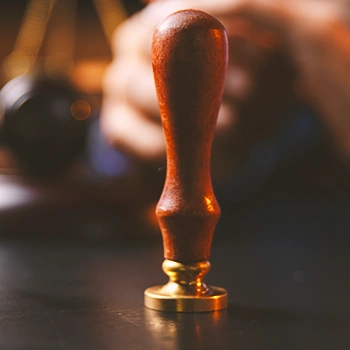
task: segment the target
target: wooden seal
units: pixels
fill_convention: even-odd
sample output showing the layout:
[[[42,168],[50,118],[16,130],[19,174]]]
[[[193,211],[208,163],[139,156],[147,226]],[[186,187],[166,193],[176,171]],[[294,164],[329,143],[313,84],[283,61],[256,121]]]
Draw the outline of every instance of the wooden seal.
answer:
[[[201,11],[186,10],[172,14],[159,24],[154,35],[152,49],[152,62],[162,122],[166,139],[167,157],[167,173],[164,189],[157,206],[156,213],[163,236],[165,258],[187,264],[209,259],[213,233],[220,215],[220,209],[213,191],[210,170],[210,158],[212,141],[224,87],[228,58],[227,31],[217,19]]]

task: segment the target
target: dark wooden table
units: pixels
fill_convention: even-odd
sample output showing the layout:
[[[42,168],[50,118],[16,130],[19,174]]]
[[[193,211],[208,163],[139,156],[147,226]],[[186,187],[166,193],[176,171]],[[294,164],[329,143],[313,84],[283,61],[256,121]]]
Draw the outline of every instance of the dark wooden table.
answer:
[[[161,270],[162,254],[161,241],[153,238],[136,240],[117,239],[112,241],[84,240],[81,235],[74,239],[44,238],[8,238],[0,240],[0,349],[234,349],[241,350],[262,349],[321,350],[350,349],[350,281],[349,277],[350,255],[350,208],[347,197],[313,194],[279,193],[263,196],[238,210],[227,206],[223,206],[223,217],[217,230],[212,252],[212,270],[207,278],[207,282],[227,288],[229,292],[229,306],[227,310],[213,313],[193,314],[166,313],[145,309],[143,305],[143,290],[149,286],[164,283],[166,279]]]

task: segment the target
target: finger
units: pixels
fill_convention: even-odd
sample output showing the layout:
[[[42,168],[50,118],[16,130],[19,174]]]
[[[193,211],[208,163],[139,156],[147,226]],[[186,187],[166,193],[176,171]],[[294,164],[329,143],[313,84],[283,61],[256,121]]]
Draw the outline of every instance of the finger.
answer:
[[[224,98],[225,98],[231,101],[231,103],[235,103],[239,101],[242,101],[247,99],[251,93],[253,89],[254,80],[252,74],[252,72],[237,65],[230,65],[228,68],[227,73],[224,94]]]
[[[151,47],[153,34],[158,23],[174,12],[184,9],[189,8],[189,3],[192,1],[175,0],[171,0],[163,3],[157,2],[158,3],[148,5],[145,9],[136,14],[119,26],[114,35],[112,42],[113,53],[117,56],[122,54],[129,55],[131,53],[137,56],[143,56],[147,59],[150,59],[151,55]]]
[[[210,4],[210,0],[203,0],[200,6],[204,9],[210,11],[210,7],[213,6],[211,14],[218,17],[224,24],[230,35],[230,23],[238,16],[245,18],[262,26],[273,30],[283,35],[287,35],[295,28],[305,25],[315,25],[316,22],[322,24],[326,18],[332,17],[344,11],[344,6],[338,1],[310,0],[309,1],[301,0],[289,1],[291,0],[243,0],[241,1],[221,0],[219,4]]]
[[[165,156],[165,142],[161,126],[151,122],[139,111],[126,103],[118,103],[112,100],[105,99],[102,106],[101,115],[101,129],[111,143],[115,146],[134,156],[136,156],[147,161],[157,161],[164,160]]]
[[[256,84],[261,71],[265,69],[270,64],[272,58],[281,50],[280,45],[280,41],[276,34],[264,29],[263,31],[257,26],[250,22],[238,18],[237,20],[232,20],[230,29],[232,34],[229,37],[229,49],[230,53],[224,97],[230,99],[232,103],[241,102],[245,100],[251,95]]]
[[[132,53],[150,58],[151,54],[151,44],[154,31],[159,22],[163,20],[172,13],[186,9],[193,8],[207,12],[219,18],[225,16],[228,8],[232,11],[233,7],[236,9],[247,0],[236,0],[224,1],[224,6],[216,2],[205,0],[168,0],[166,1],[155,1],[149,4],[146,8],[130,18],[120,25],[115,33],[112,43],[113,51],[115,55],[129,54]]]
[[[150,17],[149,21],[144,14],[143,16],[143,10],[125,21],[118,27],[113,36],[112,41],[112,47],[113,55],[118,58],[125,56],[131,56],[140,57],[145,56],[146,59],[151,57],[151,45],[153,32],[156,25]]]
[[[231,135],[234,128],[236,126],[237,120],[236,110],[232,104],[225,101],[223,101],[220,107],[219,113],[218,115],[216,131],[215,132],[218,138],[220,138],[224,135]]]
[[[318,110],[320,116],[323,120],[329,133],[342,156],[348,160],[350,157],[350,138],[349,136],[350,124],[349,112],[350,108],[350,84],[349,77],[350,55],[350,30],[342,21],[340,17],[338,23],[334,17],[332,20],[322,24],[322,32],[317,32],[317,41],[314,34],[302,41],[297,41],[293,42],[293,46],[295,53],[296,62],[300,72],[300,78],[304,92]]]
[[[105,76],[104,84],[105,95],[112,99],[124,101],[140,111],[145,115],[157,121],[159,120],[159,116],[158,105],[151,63],[142,59],[130,57],[128,60],[124,59],[114,61],[109,68]]]

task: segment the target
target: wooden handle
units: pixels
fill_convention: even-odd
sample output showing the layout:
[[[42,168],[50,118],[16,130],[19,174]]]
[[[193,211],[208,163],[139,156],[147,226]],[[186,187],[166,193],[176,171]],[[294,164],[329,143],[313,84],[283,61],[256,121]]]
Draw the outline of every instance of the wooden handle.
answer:
[[[210,160],[211,146],[224,86],[228,57],[226,30],[218,20],[203,12],[192,10],[186,10],[172,14],[159,24],[154,34],[152,50],[152,62],[161,115],[167,146],[167,174],[163,192],[157,206],[156,213],[162,232],[165,258],[185,263],[208,260],[214,230],[220,215],[220,209],[213,192],[210,171]]]

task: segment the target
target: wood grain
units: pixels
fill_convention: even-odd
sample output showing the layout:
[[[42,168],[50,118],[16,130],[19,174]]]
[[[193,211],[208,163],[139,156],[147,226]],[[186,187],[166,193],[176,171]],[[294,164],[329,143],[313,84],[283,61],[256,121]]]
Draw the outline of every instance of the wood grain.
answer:
[[[161,115],[167,146],[167,174],[164,189],[156,210],[163,237],[165,258],[185,263],[190,263],[209,259],[213,233],[221,212],[213,191],[210,172],[210,155],[213,136],[224,87],[228,56],[226,31],[220,22],[208,14],[193,10],[184,10],[171,15],[158,25],[153,38],[152,61]]]

